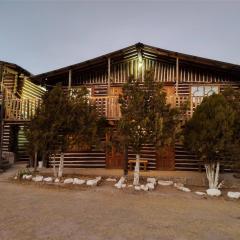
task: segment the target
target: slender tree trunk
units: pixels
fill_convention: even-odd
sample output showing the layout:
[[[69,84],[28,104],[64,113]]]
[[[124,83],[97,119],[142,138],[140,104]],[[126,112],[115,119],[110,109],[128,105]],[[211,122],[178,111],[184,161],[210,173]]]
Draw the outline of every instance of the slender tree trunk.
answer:
[[[63,174],[64,162],[64,152],[61,152],[60,157],[59,169],[58,173],[58,177],[61,178]]]
[[[43,167],[47,167],[46,154],[44,151],[42,154],[42,157]]]
[[[55,179],[57,177],[56,164],[56,158],[55,160],[56,156],[54,152],[53,157],[53,172]]]
[[[212,189],[218,189],[219,176],[219,172],[220,164],[218,161],[217,163],[213,163],[205,164],[206,173],[209,184],[209,188]]]
[[[38,155],[37,151],[35,151],[34,156],[34,172],[38,171],[37,170],[38,159]]]
[[[128,174],[128,145],[125,145],[124,148],[124,176],[126,177]]]
[[[29,160],[29,167],[34,167],[34,162],[33,164],[34,160],[33,162],[33,157],[31,153]]]
[[[133,185],[139,185],[139,179],[140,165],[140,161],[139,163],[140,158],[140,154],[138,154],[140,153],[136,154],[136,163],[134,171],[134,178]]]

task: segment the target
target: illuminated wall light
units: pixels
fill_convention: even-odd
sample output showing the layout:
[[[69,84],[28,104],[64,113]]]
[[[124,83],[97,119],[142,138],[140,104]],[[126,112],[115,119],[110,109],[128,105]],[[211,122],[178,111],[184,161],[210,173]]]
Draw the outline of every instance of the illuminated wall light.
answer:
[[[143,61],[142,56],[140,53],[138,56],[138,69],[141,70],[143,65]]]

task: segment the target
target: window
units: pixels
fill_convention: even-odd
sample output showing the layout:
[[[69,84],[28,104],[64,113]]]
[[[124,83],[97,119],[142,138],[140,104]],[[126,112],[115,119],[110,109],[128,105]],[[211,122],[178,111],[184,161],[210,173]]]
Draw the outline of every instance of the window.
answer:
[[[219,87],[217,86],[208,85],[204,86],[192,86],[191,89],[191,93],[193,97],[203,97],[212,95],[214,93],[218,94],[219,92]]]

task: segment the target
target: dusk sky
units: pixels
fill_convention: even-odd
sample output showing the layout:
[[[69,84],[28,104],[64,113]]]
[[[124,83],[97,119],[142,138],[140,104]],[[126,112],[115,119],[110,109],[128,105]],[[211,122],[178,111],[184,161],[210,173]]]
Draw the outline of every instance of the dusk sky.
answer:
[[[0,0],[0,60],[16,63],[34,74],[45,72],[93,58],[139,42],[170,50],[186,53],[233,63],[240,64],[240,1],[229,2],[208,1],[204,2],[190,1],[170,1],[166,2],[160,1],[81,1],[6,1]]]

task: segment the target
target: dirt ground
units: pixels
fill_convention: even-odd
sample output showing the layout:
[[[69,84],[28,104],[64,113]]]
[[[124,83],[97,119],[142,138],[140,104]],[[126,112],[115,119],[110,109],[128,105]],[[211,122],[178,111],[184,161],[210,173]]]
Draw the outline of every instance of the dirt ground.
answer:
[[[31,239],[38,240],[42,239],[61,240],[70,239],[90,240],[111,239],[115,240],[136,239],[140,240],[144,239],[151,240],[155,239],[162,240],[193,240],[198,239],[205,240],[221,240],[240,239],[240,200],[235,201],[229,200],[225,196],[217,199],[209,197],[205,198],[195,195],[193,192],[189,193],[182,192],[172,187],[162,187],[158,186],[154,192],[136,192],[131,189],[118,190],[111,186],[115,183],[104,183],[100,186],[96,187],[81,187],[70,189],[60,188],[38,184],[20,183],[12,182],[7,179],[8,175],[0,174],[0,240],[26,240]]]

